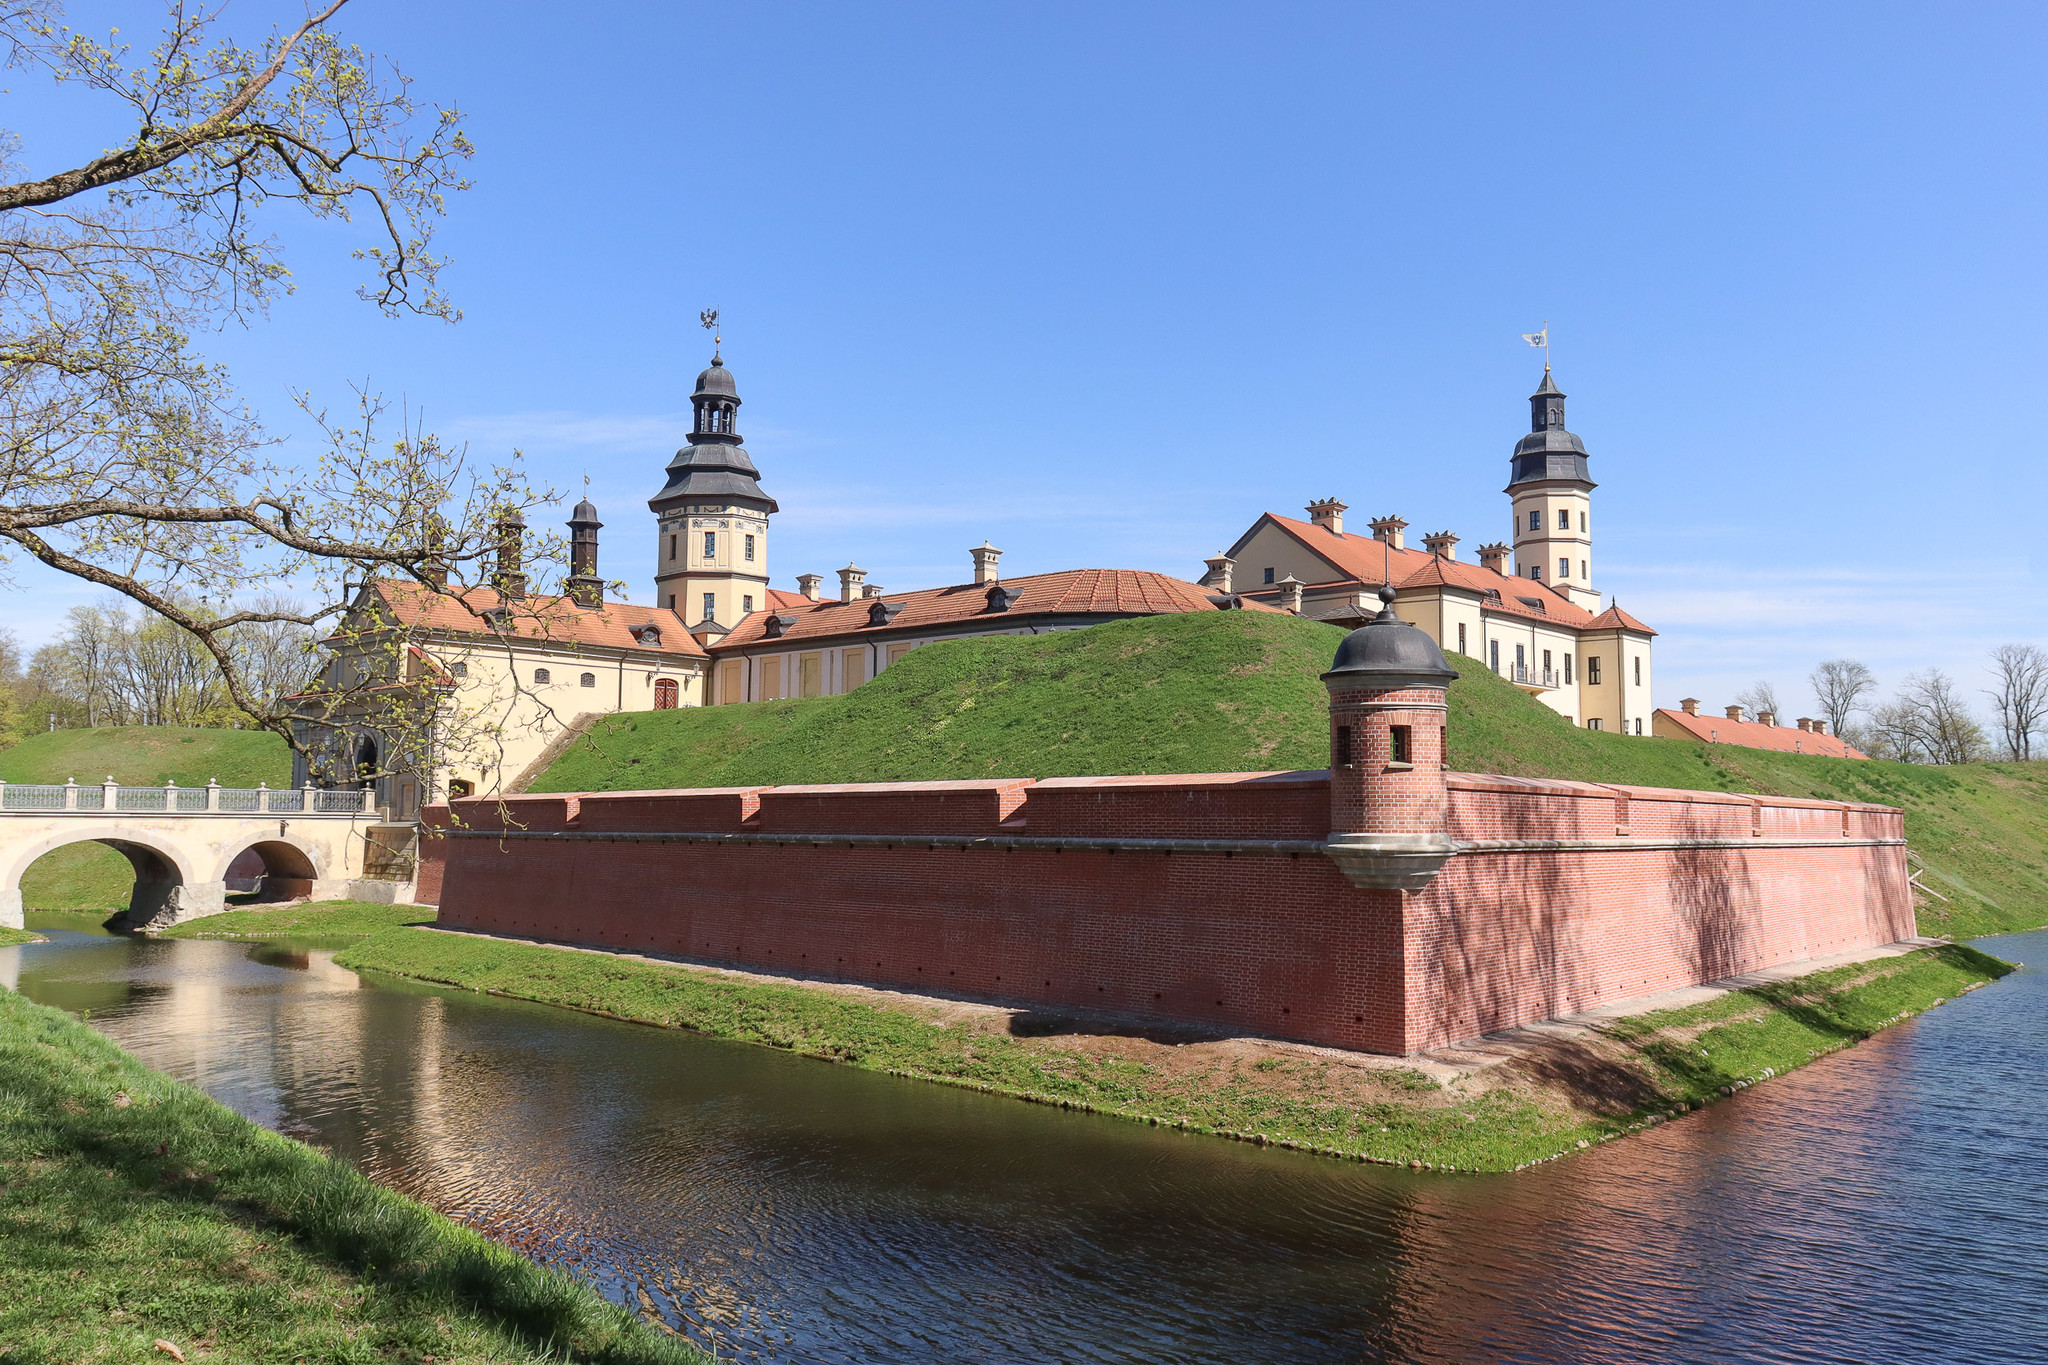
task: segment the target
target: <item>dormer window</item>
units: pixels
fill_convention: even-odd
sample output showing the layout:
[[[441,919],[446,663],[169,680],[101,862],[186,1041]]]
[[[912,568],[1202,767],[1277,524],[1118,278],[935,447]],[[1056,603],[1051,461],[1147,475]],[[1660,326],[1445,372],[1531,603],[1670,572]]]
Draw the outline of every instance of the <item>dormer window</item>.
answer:
[[[486,626],[495,631],[505,631],[511,628],[512,612],[508,607],[493,607],[484,610],[481,614]]]
[[[876,598],[869,607],[868,623],[870,627],[887,626],[905,608],[903,603],[888,603]]]
[[[798,618],[794,615],[778,614],[770,616],[765,624],[764,634],[769,638],[781,638],[789,627],[795,624]]]
[[[651,624],[642,627],[636,633],[635,637],[639,644],[646,647],[657,648],[661,647],[661,633],[659,627]]]
[[[993,612],[1003,612],[1008,610],[1021,594],[1018,590],[998,583],[990,587],[986,595],[987,610]]]

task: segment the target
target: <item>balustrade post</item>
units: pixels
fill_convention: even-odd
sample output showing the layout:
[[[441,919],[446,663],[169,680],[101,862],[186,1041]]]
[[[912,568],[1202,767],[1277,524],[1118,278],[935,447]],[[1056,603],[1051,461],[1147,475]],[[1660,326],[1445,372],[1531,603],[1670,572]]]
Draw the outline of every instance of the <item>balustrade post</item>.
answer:
[[[109,774],[102,786],[103,794],[103,810],[110,812],[118,810],[118,796],[119,784]]]
[[[0,779],[0,810],[5,810],[5,793],[6,783],[4,779]]]
[[[267,782],[259,781],[259,786],[256,793],[256,812],[261,813],[269,812],[269,799]]]
[[[78,807],[78,786],[74,776],[67,779],[63,801],[63,809],[67,811],[76,811]]]
[[[315,813],[314,798],[315,789],[309,777],[302,789],[302,802],[301,809],[304,814],[310,815]]]
[[[176,799],[176,782],[166,779],[163,795],[163,810],[168,813],[173,813],[177,810]]]
[[[206,812],[218,812],[220,808],[220,798],[221,788],[216,778],[211,778],[207,785]]]

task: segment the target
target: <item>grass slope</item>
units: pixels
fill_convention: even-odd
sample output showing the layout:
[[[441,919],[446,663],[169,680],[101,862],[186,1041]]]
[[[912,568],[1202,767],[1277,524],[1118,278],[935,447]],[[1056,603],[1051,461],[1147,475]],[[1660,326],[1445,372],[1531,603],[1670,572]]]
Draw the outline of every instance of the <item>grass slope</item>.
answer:
[[[1334,627],[1277,614],[1230,612],[1143,618],[1036,637],[990,637],[923,646],[862,687],[842,696],[632,714],[602,723],[533,784],[536,791],[586,791],[668,787],[1316,768],[1326,763],[1326,697],[1319,679],[1343,633]],[[1881,802],[1904,807],[1913,851],[1926,867],[1923,880],[1950,901],[1922,911],[1925,932],[1963,936],[2036,927],[2048,916],[2048,762],[1934,767],[1826,758],[1580,730],[1470,658],[1453,657],[1462,677],[1451,687],[1450,758],[1454,769],[1525,776]]]
[[[205,939],[256,939],[277,938],[356,939],[399,926],[434,923],[437,911],[433,906],[391,905],[339,900],[252,906],[190,920],[164,931],[161,937]]]
[[[764,982],[645,959],[418,929],[393,929],[338,953],[337,963],[770,1046],[857,1067],[1135,1120],[1376,1162],[1465,1170],[1513,1170],[1618,1136],[1813,1060],[2010,970],[2006,964],[1958,945],[1847,967],[1643,1019],[1626,1020],[1594,1044],[1561,1044],[1523,1064],[1508,1062],[1448,1091],[1407,1068],[1364,1070],[1296,1049],[1192,1042],[1160,1045],[1068,1027],[1055,1036],[1012,1036],[998,1021],[933,1018],[907,1006],[886,1007],[828,989]],[[1598,1093],[1581,1093],[1559,1078],[1591,1073],[1606,1077]]]
[[[223,786],[252,787],[263,781],[276,788],[290,784],[290,752],[281,739],[266,732],[174,727],[103,727],[41,733],[0,751],[0,781],[28,783],[100,782],[110,775],[122,784],[200,786],[217,779]],[[23,877],[24,904],[33,909],[113,912],[127,907],[134,877],[125,857],[101,844],[79,843],[52,851],[34,864]]]
[[[565,1276],[543,1269],[296,1142],[262,1129],[192,1089],[150,1069],[68,1015],[0,990],[0,1357],[10,1361],[164,1362],[175,1359],[279,1362],[495,1362],[542,1359],[683,1364],[703,1359]]]

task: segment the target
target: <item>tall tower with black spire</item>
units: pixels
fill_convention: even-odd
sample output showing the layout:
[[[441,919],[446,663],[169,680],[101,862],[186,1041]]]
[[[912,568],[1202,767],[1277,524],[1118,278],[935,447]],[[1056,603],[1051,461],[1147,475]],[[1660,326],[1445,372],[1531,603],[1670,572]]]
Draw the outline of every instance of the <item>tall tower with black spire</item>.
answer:
[[[769,517],[780,508],[758,485],[758,474],[736,431],[736,413],[741,401],[732,375],[715,348],[710,365],[698,375],[692,399],[693,425],[686,444],[667,465],[667,483],[648,504],[659,520],[655,605],[673,610],[695,631],[716,635],[731,631],[748,613],[767,608]]]
[[[1514,521],[1513,543],[1517,575],[1545,582],[1577,604],[1597,613],[1602,599],[1591,576],[1590,493],[1597,486],[1590,478],[1586,451],[1580,438],[1565,428],[1565,394],[1557,388],[1547,363],[1540,388],[1531,396],[1532,432],[1519,440],[1511,458],[1511,480],[1505,491],[1511,498]]]

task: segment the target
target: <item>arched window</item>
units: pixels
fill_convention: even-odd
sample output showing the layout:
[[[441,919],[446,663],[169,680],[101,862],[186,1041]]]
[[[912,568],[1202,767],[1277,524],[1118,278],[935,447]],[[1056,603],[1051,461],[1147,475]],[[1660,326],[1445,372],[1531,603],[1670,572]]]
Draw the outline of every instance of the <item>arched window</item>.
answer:
[[[536,685],[545,685],[551,683],[551,675],[550,670],[543,668],[534,669],[533,680]]]
[[[594,673],[586,672],[580,676],[580,686],[593,689],[596,685],[596,676]]]
[[[679,701],[678,685],[673,679],[659,679],[655,685],[655,710],[677,709]]]

